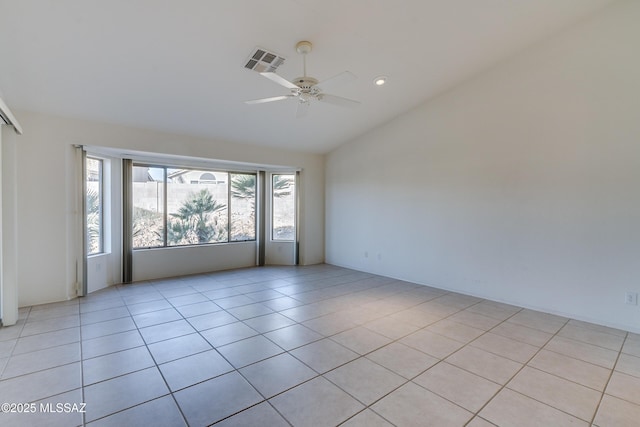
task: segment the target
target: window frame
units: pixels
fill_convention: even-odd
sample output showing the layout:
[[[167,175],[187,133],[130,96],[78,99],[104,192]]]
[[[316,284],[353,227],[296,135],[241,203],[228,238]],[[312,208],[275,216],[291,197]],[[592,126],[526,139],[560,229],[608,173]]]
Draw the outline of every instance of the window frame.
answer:
[[[229,243],[258,241],[258,172],[232,171],[228,171],[228,188],[227,186],[228,194],[228,232],[227,234]],[[233,190],[232,186],[233,180],[232,175],[248,175],[254,177],[253,213],[253,239],[235,240],[231,239],[232,233],[232,222],[233,214],[232,210]]]
[[[98,241],[98,250],[91,253],[89,233],[89,225],[88,221],[89,217],[89,213],[87,203],[88,191],[87,184],[89,181],[87,162],[85,162],[85,206],[86,206],[84,218],[86,229],[86,246],[87,256],[94,256],[106,253],[105,246],[105,217],[104,210],[105,200],[104,196],[105,176],[104,171],[105,163],[105,159],[90,155],[86,155],[86,160],[97,161],[99,165],[98,172],[98,213],[97,217],[99,222],[98,229],[99,236]]]
[[[270,191],[271,189],[270,202],[270,226],[271,230],[270,235],[270,240],[273,242],[295,242],[296,240],[295,231],[297,226],[296,221],[296,176],[295,172],[272,172],[271,175]],[[293,199],[293,229],[294,231],[292,239],[280,239],[275,237],[275,201],[277,197],[275,195],[275,187],[274,182],[276,176],[291,176],[291,195]]]
[[[257,186],[257,172],[253,171],[238,171],[221,168],[200,167],[186,166],[171,164],[161,164],[141,162],[134,161],[131,168],[140,167],[164,169],[163,180],[163,210],[162,214],[163,230],[163,241],[161,245],[151,246],[132,247],[133,250],[162,249],[182,247],[205,246],[235,243],[254,242],[257,240],[257,214],[256,210],[257,202],[257,191],[254,191],[254,218],[253,225],[254,235],[253,239],[231,240],[231,233],[232,227],[231,222],[232,214],[231,209],[232,189],[232,174],[253,175]],[[188,171],[196,171],[213,174],[216,178],[215,184],[219,184],[221,181],[215,172],[227,174],[226,208],[225,209],[227,217],[226,232],[226,240],[222,241],[212,242],[180,244],[169,244],[168,239],[168,220],[169,216],[168,207],[168,197],[169,169],[178,169]],[[132,208],[136,205],[133,196],[135,190],[132,194]]]

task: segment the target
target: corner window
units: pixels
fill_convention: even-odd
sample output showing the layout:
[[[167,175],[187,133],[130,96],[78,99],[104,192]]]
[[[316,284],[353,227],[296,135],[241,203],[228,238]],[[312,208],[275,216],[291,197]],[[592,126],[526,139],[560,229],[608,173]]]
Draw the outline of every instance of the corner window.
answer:
[[[86,205],[87,254],[92,255],[104,252],[104,219],[103,210],[104,206],[103,185],[103,160],[91,157],[87,157],[85,166],[86,184],[86,191],[85,195]]]

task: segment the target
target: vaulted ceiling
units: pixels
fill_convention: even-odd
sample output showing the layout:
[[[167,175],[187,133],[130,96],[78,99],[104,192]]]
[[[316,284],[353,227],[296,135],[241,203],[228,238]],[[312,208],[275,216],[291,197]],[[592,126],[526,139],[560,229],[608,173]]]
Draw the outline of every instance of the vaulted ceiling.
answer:
[[[0,93],[11,108],[254,144],[260,144],[313,152],[325,152],[381,124],[489,68],[521,50],[596,12],[613,0],[146,0],[0,0]],[[357,80],[332,88],[331,93],[361,101],[358,109],[345,109],[323,103],[314,103],[305,118],[296,119],[296,100],[257,105],[245,105],[244,100],[287,94],[288,90],[243,67],[249,54],[257,45],[275,52],[287,58],[277,73],[290,80],[302,74],[302,60],[294,48],[299,40],[311,40],[314,49],[307,58],[307,73],[322,81],[347,69],[357,76]],[[379,74],[389,77],[386,85],[377,88],[372,82]]]

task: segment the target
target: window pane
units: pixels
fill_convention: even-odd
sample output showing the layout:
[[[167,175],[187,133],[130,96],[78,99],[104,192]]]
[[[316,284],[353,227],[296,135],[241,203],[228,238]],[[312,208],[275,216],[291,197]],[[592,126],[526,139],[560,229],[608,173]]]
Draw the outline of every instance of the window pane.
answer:
[[[87,243],[87,252],[89,255],[103,252],[103,216],[102,212],[103,208],[102,179],[102,159],[86,158],[86,199]]]
[[[294,240],[295,236],[295,200],[294,195],[295,187],[294,175],[290,174],[274,174],[272,182],[272,203],[273,207],[272,212],[272,240]]]
[[[140,248],[156,247],[164,245],[164,221],[163,217],[164,205],[164,179],[165,169],[160,167],[133,166],[133,248]]]
[[[227,242],[227,232],[228,212],[227,208],[228,190],[228,173],[219,171],[207,171],[184,169],[167,169],[167,245],[171,246],[208,243]]]
[[[231,241],[236,241],[255,240],[256,236],[255,216],[256,194],[256,174],[230,174],[231,180]]]

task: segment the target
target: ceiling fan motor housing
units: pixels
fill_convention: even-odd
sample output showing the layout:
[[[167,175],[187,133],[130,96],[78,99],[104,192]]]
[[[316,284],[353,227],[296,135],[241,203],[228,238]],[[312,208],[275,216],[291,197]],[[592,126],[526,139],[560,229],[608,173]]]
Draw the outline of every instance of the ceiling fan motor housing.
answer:
[[[273,72],[262,72],[261,75],[290,90],[289,95],[278,96],[250,101],[244,101],[250,104],[258,104],[289,99],[293,99],[297,100],[299,104],[297,117],[304,116],[311,102],[317,100],[340,106],[351,106],[358,105],[360,102],[333,95],[324,94],[318,86],[318,80],[307,75],[306,70],[306,56],[312,49],[312,44],[307,41],[301,41],[296,44],[296,51],[303,56],[303,76],[294,79],[290,81]],[[343,80],[347,77],[356,78],[350,73],[346,71],[322,83],[323,87],[327,81],[335,80]]]
[[[315,86],[318,82],[318,80],[314,78],[310,77],[298,77],[291,82],[299,87],[299,89],[293,89],[292,94],[298,97],[299,101],[302,103],[309,103],[313,99],[320,99],[319,97],[321,94],[320,90]]]
[[[309,90],[313,88],[314,86],[318,84],[318,80],[312,77],[304,76],[306,77],[298,77],[293,80],[292,83],[296,85],[302,89],[303,90]]]

